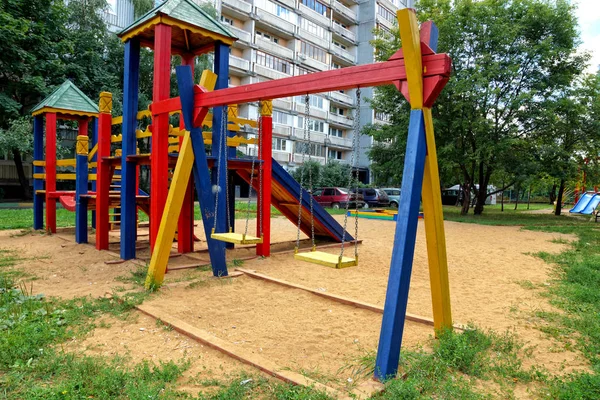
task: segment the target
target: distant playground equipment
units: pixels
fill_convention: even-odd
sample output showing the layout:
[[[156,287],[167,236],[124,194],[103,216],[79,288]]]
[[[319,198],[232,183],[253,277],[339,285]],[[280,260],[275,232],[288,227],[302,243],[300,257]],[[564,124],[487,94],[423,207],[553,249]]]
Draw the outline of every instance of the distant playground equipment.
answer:
[[[395,375],[397,371],[408,298],[421,198],[423,205],[435,329],[452,328],[445,239],[437,158],[431,108],[450,77],[451,61],[447,54],[436,54],[438,30],[432,22],[424,22],[419,30],[414,10],[404,9],[397,12],[403,47],[386,62],[356,66],[228,88],[229,48],[238,38],[189,0],[167,0],[143,16],[119,34],[125,45],[123,117],[112,117],[112,95],[102,92],[98,107],[68,81],[34,109],[34,229],[43,229],[44,203],[46,208],[46,230],[56,232],[56,201],[75,212],[76,242],[88,242],[88,209],[93,209],[92,224],[96,229],[96,248],[107,249],[110,223],[118,224],[120,231],[120,256],[124,261],[136,257],[138,209],[145,211],[150,217],[150,242],[152,253],[146,283],[146,287],[162,284],[175,236],[179,252],[193,251],[193,188],[197,191],[213,276],[227,276],[226,246],[254,242],[257,256],[270,256],[271,236],[271,203],[311,239],[314,251],[315,237],[324,238],[342,244],[341,254],[331,254],[325,259],[315,251],[294,254],[309,262],[339,267],[359,263],[355,238],[346,231],[347,213],[343,227],[313,199],[311,194],[272,158],[272,99],[356,88],[358,97],[362,87],[394,84],[410,102],[411,110],[400,202],[396,217],[396,229],[374,377],[381,380]],[[232,235],[235,215],[231,177],[235,174],[245,180],[258,194],[257,236],[249,235],[247,224],[243,234]],[[148,111],[138,111],[140,47],[154,50],[153,102]],[[76,120],[79,125],[75,160],[56,160],[56,119]],[[192,68],[195,56],[212,51],[214,55],[214,73],[205,70],[198,86],[194,84]],[[230,114],[236,105],[259,101],[258,123]],[[179,98],[169,98],[172,54],[181,56],[182,66],[176,68]],[[242,124],[254,124],[258,129],[258,139],[252,142],[235,135]],[[140,165],[150,166],[150,193],[140,192],[138,178]],[[237,157],[236,146],[251,144],[258,146],[257,157]],[[76,191],[57,191],[56,181],[62,179],[75,180]],[[142,139],[151,140],[151,153],[139,155],[138,142]],[[344,257],[344,243],[355,242],[354,257]],[[168,125],[172,114],[180,114],[179,128]],[[57,173],[57,166],[75,167],[75,173]],[[142,130],[139,125],[144,117],[151,117],[152,122]],[[121,125],[121,134],[112,135],[112,128]],[[204,144],[212,144],[209,156]],[[44,152],[44,117],[46,146]]]
[[[394,210],[384,209],[369,209],[365,210],[357,210],[347,211],[347,216],[353,216],[358,218],[373,219],[377,220],[398,221],[398,211]],[[419,213],[418,218],[422,219],[424,218],[423,213]]]
[[[568,212],[575,213],[585,215],[593,215],[596,223],[600,217],[600,209],[597,208],[600,204],[600,193],[596,192],[587,192],[582,194],[579,199],[573,208]]]

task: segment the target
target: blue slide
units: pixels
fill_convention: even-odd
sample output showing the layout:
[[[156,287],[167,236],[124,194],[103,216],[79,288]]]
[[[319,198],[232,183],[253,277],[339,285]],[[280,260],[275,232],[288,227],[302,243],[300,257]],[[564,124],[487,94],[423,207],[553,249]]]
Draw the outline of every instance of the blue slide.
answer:
[[[594,193],[584,193],[580,198],[576,204],[569,212],[572,213],[582,213],[582,211],[586,209],[588,204],[592,199],[592,198],[596,196]]]
[[[582,214],[591,215],[596,209],[600,203],[600,195],[596,193],[587,204],[585,208],[580,212]]]

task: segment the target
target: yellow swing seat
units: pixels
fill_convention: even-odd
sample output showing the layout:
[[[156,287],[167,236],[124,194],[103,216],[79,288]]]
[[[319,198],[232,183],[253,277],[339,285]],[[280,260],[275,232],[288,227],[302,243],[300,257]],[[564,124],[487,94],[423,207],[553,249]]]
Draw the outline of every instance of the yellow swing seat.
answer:
[[[214,230],[211,234],[212,239],[229,243],[238,244],[258,244],[263,243],[263,237],[257,237],[241,233],[232,232],[222,233],[215,233]]]
[[[338,269],[350,267],[358,265],[358,259],[350,257],[341,257],[337,255],[320,251],[312,250],[314,251],[299,253],[295,253],[294,256],[295,259],[315,264],[321,265]]]

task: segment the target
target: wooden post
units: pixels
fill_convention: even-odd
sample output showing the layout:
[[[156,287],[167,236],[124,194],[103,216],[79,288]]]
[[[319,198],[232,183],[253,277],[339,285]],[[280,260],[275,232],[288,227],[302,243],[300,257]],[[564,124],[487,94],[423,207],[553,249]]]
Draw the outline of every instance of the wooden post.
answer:
[[[153,116],[152,126],[151,175],[150,201],[151,205],[150,230],[150,245],[153,250],[168,192],[169,181],[168,158],[168,145],[169,114],[164,114]],[[153,93],[153,103],[170,98],[171,48],[171,26],[158,23],[155,27],[154,48],[154,70]]]
[[[56,233],[56,198],[51,196],[56,190],[56,160],[57,138],[56,132],[57,118],[56,113],[46,113],[46,164],[45,168],[46,182],[46,230],[52,233]]]
[[[137,149],[136,130],[137,125],[139,76],[140,50],[139,40],[134,38],[125,42],[124,82],[123,103],[122,141],[121,182],[121,230],[120,257],[125,260],[135,258],[136,252],[135,248],[137,236],[137,205],[136,200],[137,192],[136,177],[137,163],[127,162],[127,156],[136,154]]]
[[[177,232],[178,232],[177,237],[178,253],[183,253],[192,252],[194,248],[194,205],[193,177],[190,173],[190,176],[188,186],[184,197],[180,215],[179,218]],[[189,65],[192,69],[192,74],[194,71],[195,58],[192,54],[182,57],[182,65]],[[180,130],[185,130],[185,124],[183,115],[180,115]],[[180,137],[180,149],[183,142],[183,137]]]
[[[34,219],[33,228],[36,230],[43,229],[44,224],[43,219],[43,209],[45,197],[36,191],[44,189],[44,180],[34,178],[33,183],[33,197]],[[34,161],[43,161],[44,157],[44,144],[43,135],[44,137],[43,118],[42,114],[34,117],[33,124],[33,157]],[[44,167],[33,165],[33,174],[44,173]]]
[[[99,250],[107,250],[109,246],[109,203],[110,179],[110,165],[104,158],[110,156],[111,147],[112,105],[112,94],[107,92],[101,92],[99,103],[98,130],[97,170],[96,191],[96,248]]]
[[[257,217],[263,217],[257,219],[257,235],[262,234],[263,239],[262,243],[257,244],[256,251],[257,255],[266,257],[270,256],[270,245],[271,211],[272,171],[272,101],[260,101],[260,122],[262,139],[260,141],[262,144],[259,149],[259,157],[262,161],[260,166],[262,177],[262,193],[258,192],[257,211],[259,206],[261,211],[257,213]]]
[[[98,121],[97,117],[92,117],[92,133],[90,139],[89,148],[93,148],[96,145],[98,137]],[[91,224],[92,228],[96,229],[96,213],[95,209],[91,211]],[[91,191],[95,193],[96,191],[96,180],[91,180]],[[90,174],[96,174],[98,168],[94,167],[90,169]],[[88,162],[93,162],[97,161],[97,153],[91,159],[91,161],[88,157]]]
[[[75,234],[77,243],[87,243],[88,239],[87,208],[88,201],[87,197],[82,197],[88,193],[88,147],[89,139],[87,135],[83,135],[79,134],[77,138],[76,149],[76,192],[75,196],[76,202],[76,215]],[[80,132],[83,130],[80,124]],[[85,128],[87,134],[87,125]]]

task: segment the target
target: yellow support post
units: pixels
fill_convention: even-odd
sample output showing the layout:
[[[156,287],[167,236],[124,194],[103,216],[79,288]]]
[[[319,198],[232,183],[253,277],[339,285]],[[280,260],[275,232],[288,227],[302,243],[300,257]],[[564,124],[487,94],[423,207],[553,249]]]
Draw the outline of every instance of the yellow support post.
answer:
[[[452,327],[452,320],[445,235],[437,156],[432,115],[430,108],[423,108],[427,146],[422,193],[422,199],[428,258],[434,324],[434,328],[438,330],[444,327]]]
[[[412,109],[423,109],[423,70],[419,31],[415,10],[405,8],[397,11],[397,17],[399,24],[407,78],[410,98],[410,104]]]

